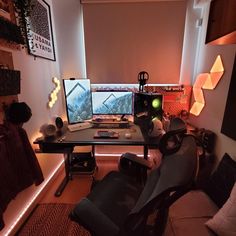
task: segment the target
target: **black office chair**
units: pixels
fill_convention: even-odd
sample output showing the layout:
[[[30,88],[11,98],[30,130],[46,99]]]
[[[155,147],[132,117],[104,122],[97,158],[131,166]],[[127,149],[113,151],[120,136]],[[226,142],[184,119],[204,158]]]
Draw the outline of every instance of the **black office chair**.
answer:
[[[89,195],[78,203],[70,214],[70,218],[88,229],[92,235],[101,236],[131,236],[162,235],[164,231],[168,215],[169,206],[176,200],[192,188],[197,169],[197,149],[194,137],[186,134],[180,128],[180,132],[174,131],[167,132],[163,137],[166,141],[161,145],[167,145],[169,138],[173,139],[173,136],[178,135],[177,142],[172,152],[168,149],[168,154],[163,153],[162,163],[159,168],[152,170],[148,176],[147,180],[144,185],[133,176],[127,175],[125,171],[113,171],[109,173],[94,187]],[[121,160],[124,163],[136,163],[130,167],[136,169],[138,166],[148,169],[150,166],[147,161],[132,154],[126,153]]]

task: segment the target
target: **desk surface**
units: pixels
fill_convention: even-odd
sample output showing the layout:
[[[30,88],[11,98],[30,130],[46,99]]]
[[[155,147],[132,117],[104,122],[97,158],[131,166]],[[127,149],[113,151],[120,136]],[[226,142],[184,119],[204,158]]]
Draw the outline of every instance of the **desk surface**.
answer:
[[[38,144],[43,146],[39,147],[42,149],[42,147],[59,148],[72,147],[78,145],[128,145],[132,146],[132,145],[136,146],[151,145],[158,146],[159,138],[151,139],[144,135],[139,126],[133,124],[128,128],[116,129],[108,128],[110,129],[102,128],[90,128],[76,131],[72,132],[68,131],[64,134],[53,138],[49,138],[45,139],[41,138],[38,139],[33,143]],[[94,138],[95,133],[99,130],[105,130],[114,131],[118,133],[119,137],[115,139],[111,138]],[[125,135],[126,133],[130,133],[132,137],[128,138]]]
[[[62,142],[68,143],[81,144],[92,144],[96,145],[103,144],[109,145],[107,144],[116,145],[132,145],[130,144],[137,145],[143,145],[145,141],[141,131],[139,127],[135,125],[133,125],[129,128],[117,129],[116,127],[115,129],[109,128],[110,129],[104,128],[91,128],[78,131],[74,132],[68,132],[65,134],[65,138]],[[94,138],[95,133],[99,130],[106,130],[113,131],[117,133],[118,133],[119,137],[114,139],[112,138]],[[124,134],[129,133],[131,134],[131,138],[126,138]]]

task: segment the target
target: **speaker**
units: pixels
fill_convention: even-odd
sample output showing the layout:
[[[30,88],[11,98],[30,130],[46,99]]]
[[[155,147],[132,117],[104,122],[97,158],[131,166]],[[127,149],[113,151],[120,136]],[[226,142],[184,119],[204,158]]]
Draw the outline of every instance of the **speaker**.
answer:
[[[134,96],[134,123],[139,125],[146,129],[146,128],[149,129],[150,127],[149,126],[154,118],[159,118],[157,119],[162,120],[163,110],[163,95],[158,93],[135,93]]]
[[[215,144],[215,140],[216,136],[215,133],[209,130],[204,130],[202,133],[202,145],[204,148],[208,153],[212,153],[214,150]]]
[[[60,117],[56,117],[55,120],[55,124],[57,128],[58,129],[62,129],[64,123],[63,122],[62,118]]]

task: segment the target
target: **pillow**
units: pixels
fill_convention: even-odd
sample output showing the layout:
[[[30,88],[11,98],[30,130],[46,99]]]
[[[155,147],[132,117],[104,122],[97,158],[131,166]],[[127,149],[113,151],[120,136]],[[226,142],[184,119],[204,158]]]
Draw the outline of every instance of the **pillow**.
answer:
[[[219,236],[235,236],[236,234],[236,182],[235,182],[229,198],[220,210],[214,215],[212,219],[208,220],[205,224]]]

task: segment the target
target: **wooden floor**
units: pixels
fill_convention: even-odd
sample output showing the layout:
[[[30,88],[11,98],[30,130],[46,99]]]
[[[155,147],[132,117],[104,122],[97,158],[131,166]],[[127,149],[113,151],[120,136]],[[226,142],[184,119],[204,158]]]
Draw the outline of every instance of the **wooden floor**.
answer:
[[[92,176],[86,175],[74,175],[72,180],[68,182],[68,183],[61,196],[56,198],[54,195],[58,187],[63,179],[65,175],[64,170],[63,170],[56,179],[53,183],[48,189],[49,189],[44,196],[41,201],[41,203],[70,203],[74,204],[80,201],[81,198],[86,196],[90,191],[91,186],[92,182]],[[94,175],[95,180],[99,180],[103,178],[106,174],[112,170],[117,170],[120,157],[121,153],[130,152],[134,152],[139,155],[143,155],[143,147],[139,147],[111,146],[99,146],[96,151],[96,156],[97,170]],[[149,150],[149,160],[153,162],[155,166],[159,166],[161,160],[160,153],[156,150]]]
[[[91,175],[74,175],[72,179],[68,183],[65,188],[61,196],[57,197],[54,195],[57,188],[59,186],[65,175],[64,169],[52,184],[47,192],[40,202],[41,203],[70,203],[74,204],[78,202],[81,198],[86,196],[90,191],[91,185],[93,180]],[[118,162],[114,159],[115,160],[103,160],[97,161],[98,170],[95,172],[94,177],[97,180],[101,179],[105,174],[112,170],[116,170],[118,166]]]
[[[64,168],[61,168],[61,170],[54,179],[49,185],[43,196],[38,203],[62,203],[75,204],[79,202],[83,197],[87,196],[90,191],[93,179],[98,180],[102,179],[107,173],[113,170],[118,170],[118,165],[121,154],[127,152],[127,147],[120,147],[115,149],[111,147],[105,149],[101,145],[100,149],[101,150],[97,150],[96,160],[97,168],[93,176],[89,175],[73,175],[72,180],[69,181],[61,195],[62,196],[56,197],[55,194],[56,190],[64,178],[65,174]],[[149,160],[153,161],[154,165],[159,165],[160,161],[160,157],[155,158],[156,156],[155,152],[150,151],[149,156]],[[130,151],[135,151],[138,155],[142,156],[143,152],[143,148],[136,147]],[[102,153],[100,156],[99,151]]]

